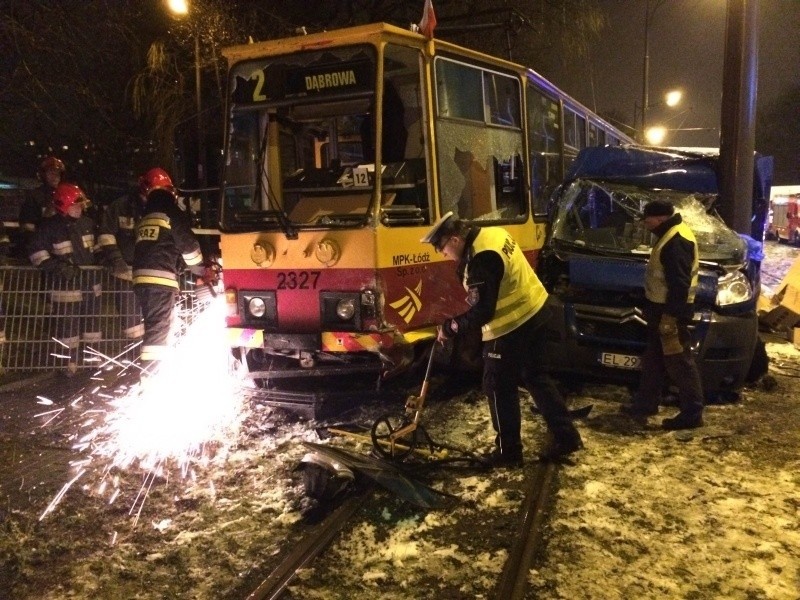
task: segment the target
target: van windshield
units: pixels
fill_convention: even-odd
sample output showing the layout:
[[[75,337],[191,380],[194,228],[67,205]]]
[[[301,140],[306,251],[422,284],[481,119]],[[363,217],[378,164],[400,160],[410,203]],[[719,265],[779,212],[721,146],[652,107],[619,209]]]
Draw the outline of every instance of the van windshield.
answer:
[[[651,189],[635,186],[584,179],[575,179],[560,194],[553,225],[552,241],[555,245],[572,249],[615,254],[648,255],[656,239],[638,218],[647,203],[656,199],[670,202],[696,236],[700,260],[726,265],[743,265],[746,255],[746,242],[723,222],[715,212],[708,212],[716,199],[716,194],[694,193],[664,189]]]

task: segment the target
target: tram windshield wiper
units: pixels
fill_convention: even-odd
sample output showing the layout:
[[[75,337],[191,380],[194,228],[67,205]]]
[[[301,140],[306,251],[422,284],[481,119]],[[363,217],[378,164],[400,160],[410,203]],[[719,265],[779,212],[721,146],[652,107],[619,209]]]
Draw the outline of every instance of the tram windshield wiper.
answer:
[[[282,204],[274,193],[270,184],[270,179],[266,169],[266,157],[268,146],[268,139],[269,121],[277,118],[277,113],[269,112],[268,122],[265,126],[257,160],[259,171],[254,192],[253,206],[265,206],[262,202],[266,194],[266,206],[274,207],[274,210],[262,211],[253,211],[264,215],[264,222],[269,222],[269,217],[274,217],[287,239],[298,239],[297,229],[293,227],[285,212]],[[248,215],[242,215],[238,220],[246,222],[263,222],[257,219],[253,221],[248,220]]]

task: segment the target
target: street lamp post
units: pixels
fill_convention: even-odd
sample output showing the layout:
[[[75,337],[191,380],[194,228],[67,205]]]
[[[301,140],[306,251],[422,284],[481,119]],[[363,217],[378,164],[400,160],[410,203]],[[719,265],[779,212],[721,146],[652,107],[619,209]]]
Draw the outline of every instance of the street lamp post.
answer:
[[[195,96],[196,98],[196,115],[197,157],[197,166],[196,170],[197,182],[198,187],[205,187],[206,181],[204,166],[205,155],[203,127],[201,85],[200,47],[199,32],[195,19],[193,27],[194,43]],[[179,16],[186,16],[190,10],[186,0],[167,0],[168,7],[171,12]]]
[[[204,166],[205,156],[205,148],[203,130],[203,121],[201,87],[200,56],[199,34],[196,26],[194,32],[195,74],[195,87],[197,119],[197,150],[198,154],[197,161],[197,177],[198,187],[204,187],[206,182]]]
[[[664,4],[665,0],[655,0],[651,10],[651,0],[647,0],[645,6],[644,39],[643,72],[642,92],[641,113],[642,118],[641,120],[640,139],[643,139],[647,126],[647,113],[649,105],[649,59],[650,27],[651,20],[657,10]]]

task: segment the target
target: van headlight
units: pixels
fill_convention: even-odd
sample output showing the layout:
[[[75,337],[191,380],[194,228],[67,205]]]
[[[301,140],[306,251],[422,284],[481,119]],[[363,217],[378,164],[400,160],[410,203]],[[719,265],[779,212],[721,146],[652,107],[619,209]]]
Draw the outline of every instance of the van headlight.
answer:
[[[718,287],[716,299],[716,304],[721,307],[746,302],[752,300],[754,296],[752,285],[743,272],[739,271],[733,271],[721,277],[718,281]]]

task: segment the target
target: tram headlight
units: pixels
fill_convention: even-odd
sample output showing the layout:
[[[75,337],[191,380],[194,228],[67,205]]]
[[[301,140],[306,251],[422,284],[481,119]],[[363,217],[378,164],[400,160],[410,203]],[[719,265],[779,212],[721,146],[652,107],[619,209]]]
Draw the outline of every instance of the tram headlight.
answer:
[[[352,319],[355,313],[356,305],[354,298],[346,298],[340,300],[337,304],[336,308],[336,312],[337,316],[343,320],[348,321]]]
[[[248,305],[248,311],[251,316],[258,318],[262,318],[266,312],[266,305],[263,299],[259,297],[254,297],[249,300]]]
[[[362,327],[362,315],[360,303],[361,294],[357,292],[346,292],[342,291],[330,292],[320,292],[321,323],[324,330],[357,331]]]
[[[245,325],[267,328],[277,326],[277,305],[275,291],[248,291],[240,292],[240,305]]]

